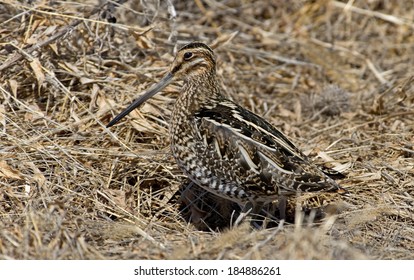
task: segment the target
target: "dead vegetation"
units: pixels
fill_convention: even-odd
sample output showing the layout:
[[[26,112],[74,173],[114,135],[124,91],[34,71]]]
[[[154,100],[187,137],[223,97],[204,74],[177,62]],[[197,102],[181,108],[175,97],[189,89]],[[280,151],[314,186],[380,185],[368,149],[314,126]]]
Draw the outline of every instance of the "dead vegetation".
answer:
[[[122,1],[105,3],[101,1],[0,1],[0,259],[242,259],[246,258],[315,259],[414,259],[414,94],[414,5],[412,1],[281,1],[200,1]],[[181,214],[176,192],[185,179],[168,151],[168,123],[172,105],[179,90],[179,83],[169,87],[117,126],[108,130],[105,125],[141,92],[164,74],[178,45],[194,40],[206,42],[215,48],[221,85],[232,98],[275,124],[316,161],[345,169],[347,177],[339,182],[352,194],[342,199],[338,215],[310,225],[297,214],[296,223],[262,230],[251,230],[247,226],[219,231],[200,231]]]

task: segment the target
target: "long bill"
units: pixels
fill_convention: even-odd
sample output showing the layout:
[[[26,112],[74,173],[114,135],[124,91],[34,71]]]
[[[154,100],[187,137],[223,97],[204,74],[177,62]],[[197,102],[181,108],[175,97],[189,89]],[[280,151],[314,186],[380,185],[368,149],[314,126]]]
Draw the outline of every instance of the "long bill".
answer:
[[[127,115],[133,110],[142,104],[157,93],[162,90],[169,84],[170,84],[173,78],[173,74],[169,72],[169,73],[164,76],[160,81],[160,82],[156,84],[148,90],[138,98],[130,105],[123,111],[110,121],[106,127],[108,128],[112,126],[118,122]]]

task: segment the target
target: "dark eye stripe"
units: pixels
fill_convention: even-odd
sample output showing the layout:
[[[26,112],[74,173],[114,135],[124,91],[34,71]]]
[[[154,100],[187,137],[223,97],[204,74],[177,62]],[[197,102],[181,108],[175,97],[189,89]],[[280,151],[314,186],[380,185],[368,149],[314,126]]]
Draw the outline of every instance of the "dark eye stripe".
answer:
[[[181,64],[177,65],[177,66],[173,68],[171,72],[174,73],[178,72],[182,67],[182,64]]]

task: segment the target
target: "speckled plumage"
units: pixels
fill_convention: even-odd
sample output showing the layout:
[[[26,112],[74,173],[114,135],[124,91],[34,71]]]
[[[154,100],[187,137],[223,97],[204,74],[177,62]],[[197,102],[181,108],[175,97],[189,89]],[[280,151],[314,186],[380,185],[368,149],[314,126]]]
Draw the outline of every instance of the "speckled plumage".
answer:
[[[159,83],[149,90],[113,120],[108,126],[112,125],[175,79],[184,80],[183,88],[175,104],[170,125],[170,135],[172,152],[179,166],[192,181],[201,187],[224,198],[243,204],[249,203],[254,206],[260,205],[300,192],[345,192],[336,182],[327,175],[335,175],[335,171],[322,170],[314,164],[277,129],[264,119],[227,99],[222,94],[216,78],[216,65],[213,51],[203,43],[195,42],[187,45],[179,50],[169,72]]]

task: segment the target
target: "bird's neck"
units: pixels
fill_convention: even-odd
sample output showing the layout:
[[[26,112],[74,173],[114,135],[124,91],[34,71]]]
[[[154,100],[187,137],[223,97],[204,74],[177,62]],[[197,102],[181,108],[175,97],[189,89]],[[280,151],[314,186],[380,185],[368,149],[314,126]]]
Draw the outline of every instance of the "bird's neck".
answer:
[[[221,90],[216,78],[215,73],[205,73],[207,74],[196,76],[198,77],[192,77],[184,81],[184,84],[180,95],[177,101],[175,109],[180,110],[184,110],[191,114],[198,111],[203,107],[211,105],[218,100],[222,98]]]

